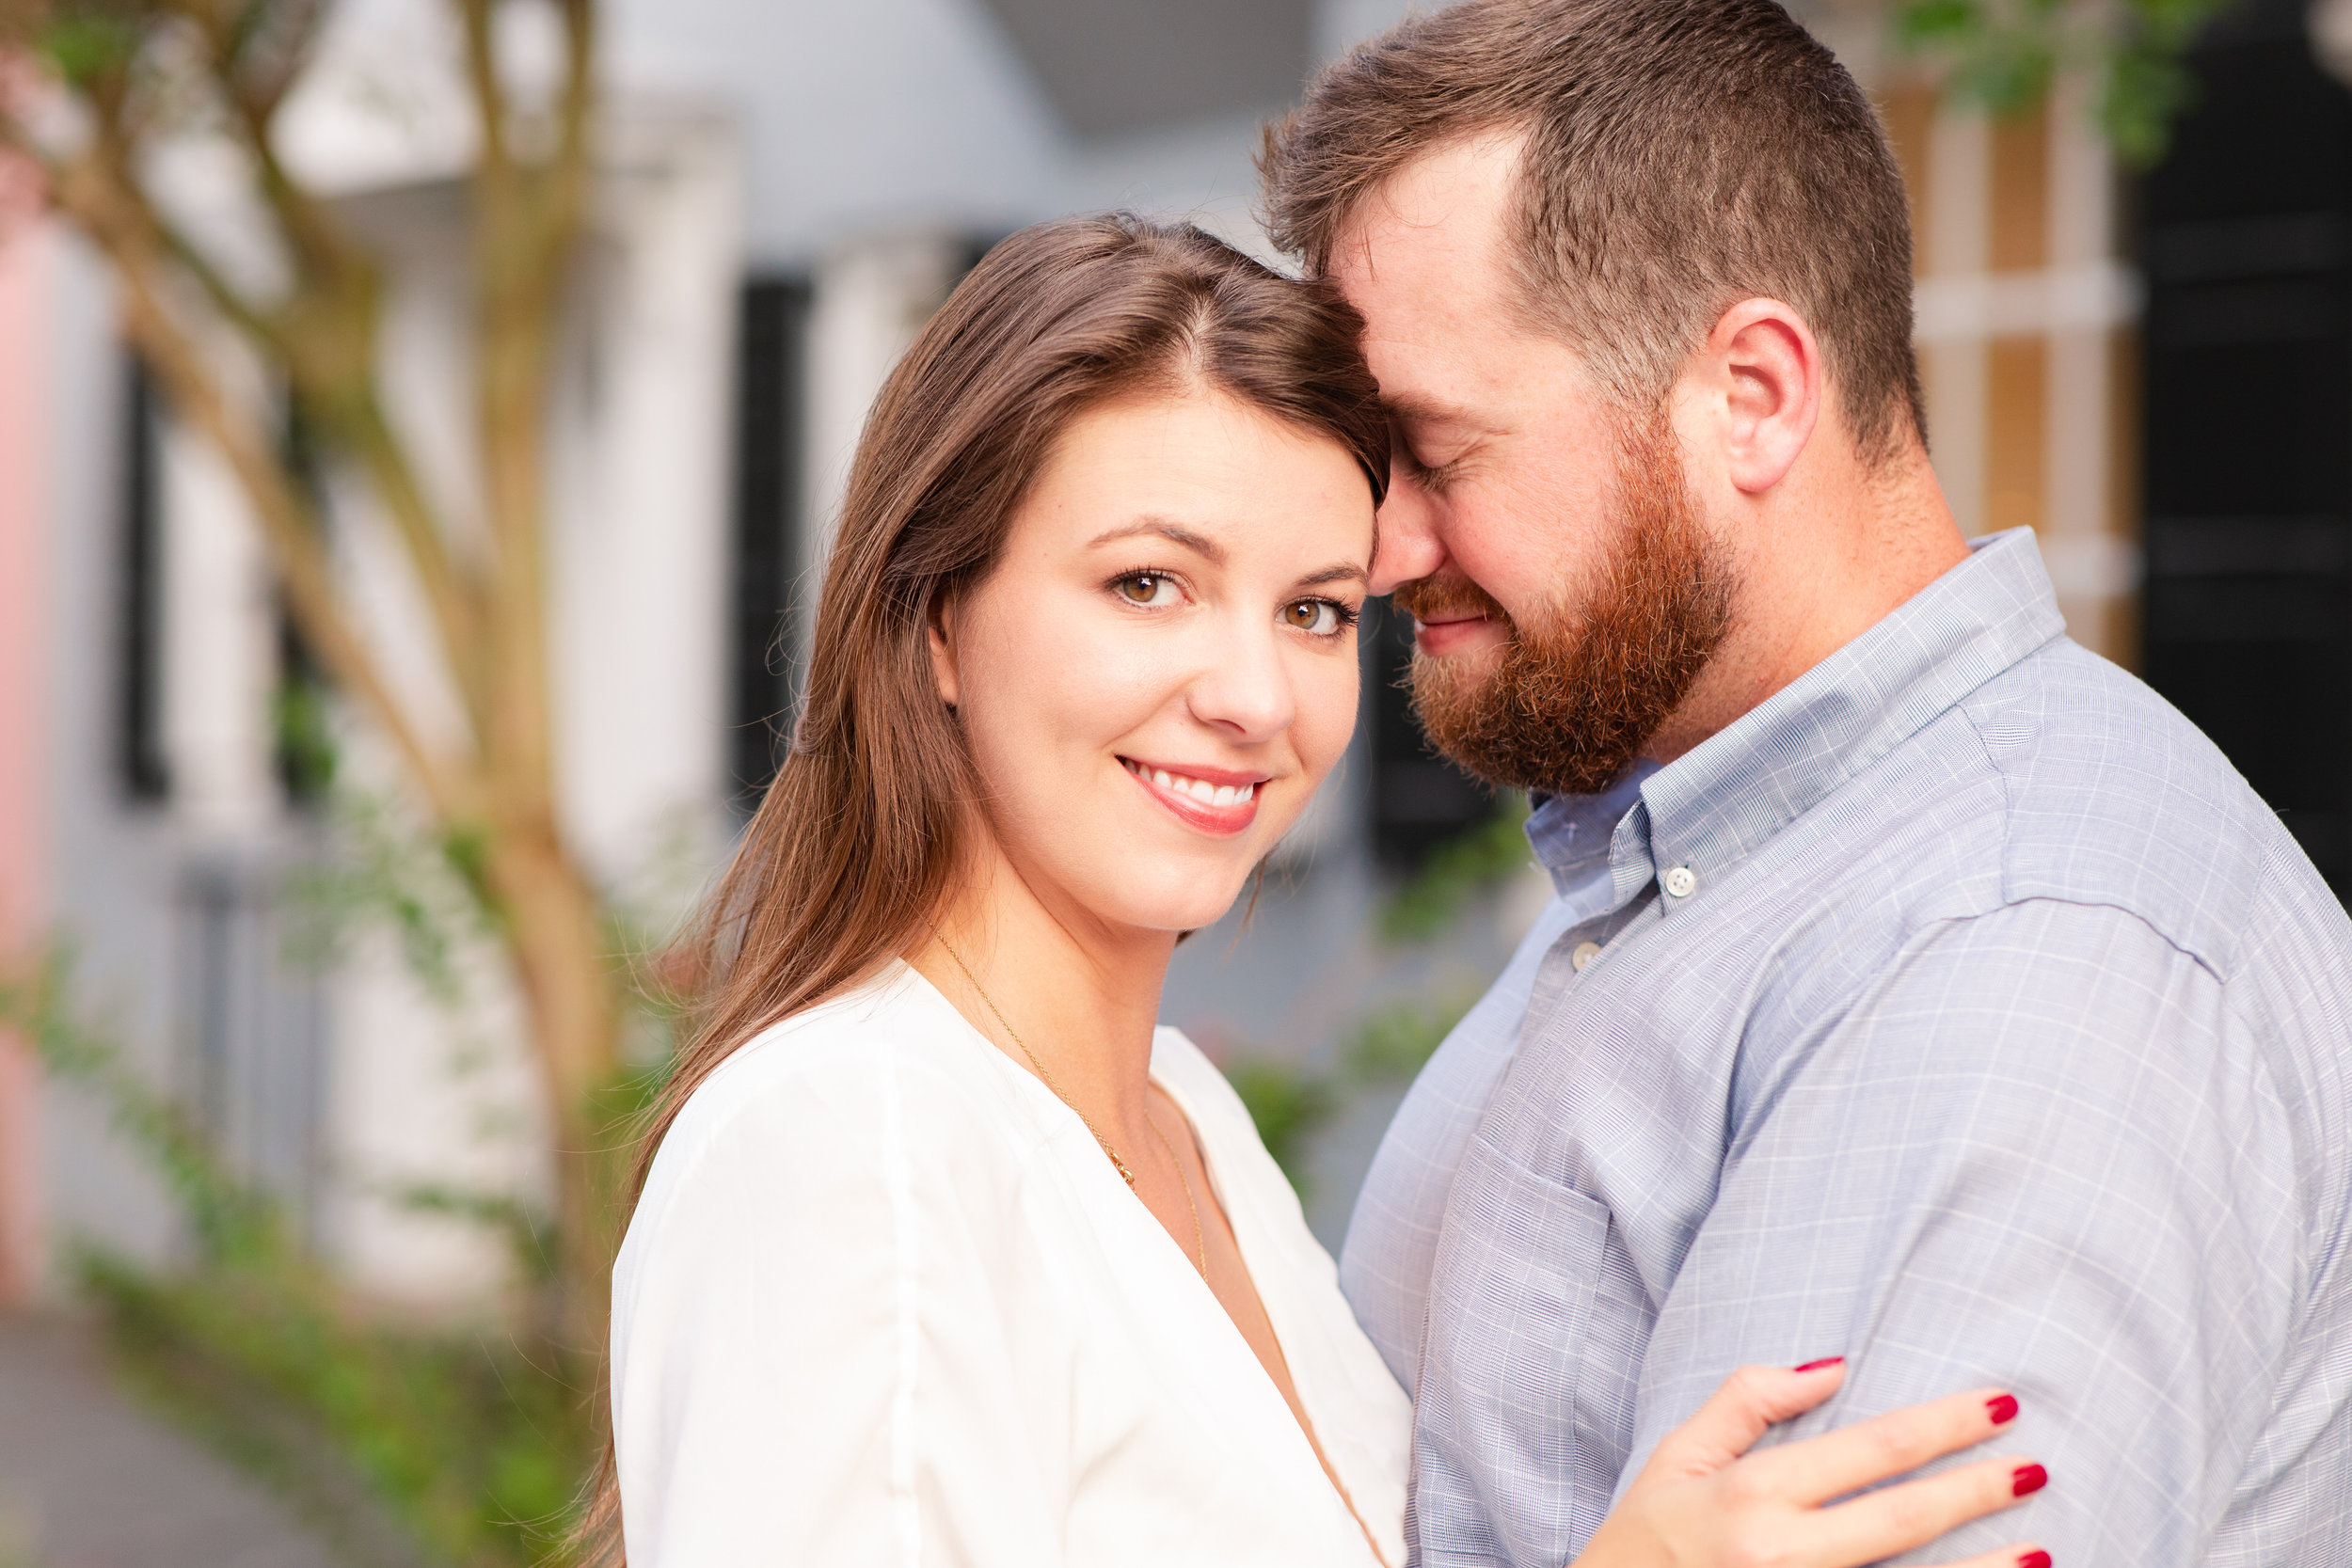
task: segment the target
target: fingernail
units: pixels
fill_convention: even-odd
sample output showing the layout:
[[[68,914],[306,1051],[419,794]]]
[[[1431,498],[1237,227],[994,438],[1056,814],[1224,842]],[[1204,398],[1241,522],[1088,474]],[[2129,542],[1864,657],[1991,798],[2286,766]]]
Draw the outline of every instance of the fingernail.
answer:
[[[1986,1402],[1989,1417],[1993,1424],[1999,1425],[2006,1424],[2014,1419],[2020,1411],[2019,1402],[2011,1395],[2004,1393],[1991,1398]]]
[[[1841,1364],[1845,1358],[1841,1355],[1819,1359],[1796,1367],[1792,1370],[1797,1372],[1808,1372]]]
[[[2018,1467],[2012,1474],[2012,1492],[2014,1497],[2023,1497],[2042,1489],[2047,1484],[2048,1477],[2045,1467],[2038,1464],[2030,1464]]]
[[[2016,1568],[2052,1568],[2053,1559],[2047,1551],[2037,1549],[2023,1553],[2017,1560]]]

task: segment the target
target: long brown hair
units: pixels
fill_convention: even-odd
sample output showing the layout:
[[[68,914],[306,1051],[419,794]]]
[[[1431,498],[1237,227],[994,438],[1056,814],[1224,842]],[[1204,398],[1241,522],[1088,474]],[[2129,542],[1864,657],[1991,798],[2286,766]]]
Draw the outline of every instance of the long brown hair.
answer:
[[[640,1154],[639,1178],[683,1104],[721,1062],[761,1031],[863,980],[911,943],[946,900],[978,784],[961,732],[938,697],[926,635],[933,604],[976,586],[997,562],[1014,514],[1062,433],[1078,414],[1120,395],[1208,389],[1342,443],[1360,463],[1376,505],[1389,474],[1388,427],[1359,344],[1362,321],[1328,286],[1288,280],[1191,225],[1158,225],[1122,213],[1038,225],[1003,241],[956,289],[887,379],[861,436],[821,594],[803,708],[788,755],[678,954],[698,995],[691,1033],[654,1109]],[[617,1478],[609,1449],[580,1535],[619,1561]]]

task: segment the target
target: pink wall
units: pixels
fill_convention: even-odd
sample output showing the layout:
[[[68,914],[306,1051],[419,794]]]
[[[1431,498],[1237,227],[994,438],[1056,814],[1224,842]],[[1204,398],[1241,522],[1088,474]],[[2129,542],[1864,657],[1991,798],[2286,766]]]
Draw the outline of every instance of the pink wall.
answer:
[[[46,230],[11,215],[0,230],[0,964],[13,964],[38,940],[47,920],[44,804],[46,607],[51,587],[47,550],[50,446],[45,416],[52,369],[44,327],[55,250]],[[24,1042],[0,1034],[0,1307],[24,1300],[35,1285],[40,1251],[35,1072]]]

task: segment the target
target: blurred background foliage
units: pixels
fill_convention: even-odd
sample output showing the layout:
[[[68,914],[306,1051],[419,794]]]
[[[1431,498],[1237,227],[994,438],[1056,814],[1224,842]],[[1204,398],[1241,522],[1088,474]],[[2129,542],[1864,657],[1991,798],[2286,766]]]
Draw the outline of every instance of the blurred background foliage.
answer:
[[[1945,72],[1946,91],[2003,117],[2020,113],[2044,98],[2061,72],[2083,71],[2096,84],[2092,110],[2104,134],[2128,165],[2145,169],[2163,156],[2174,119],[2194,99],[2194,84],[2184,58],[2204,26],[2230,8],[2231,0],[1899,0],[1889,10],[1889,24],[1898,48]]]
[[[103,1028],[74,1005],[71,956],[57,954],[31,975],[0,983],[0,1021],[30,1040],[50,1074],[90,1094],[166,1182],[188,1223],[189,1248],[178,1267],[157,1271],[87,1245],[72,1252],[71,1274],[134,1387],[167,1418],[269,1486],[348,1560],[373,1568],[500,1567],[566,1562],[574,1496],[599,1442],[596,1359],[564,1353],[547,1307],[556,1244],[542,1221],[510,1199],[421,1187],[403,1201],[499,1229],[514,1247],[522,1303],[500,1318],[470,1324],[419,1323],[358,1302],[296,1232],[276,1199],[234,1172],[184,1111],[127,1067]],[[622,1151],[658,1078],[640,1072],[614,1084],[598,1098],[609,1149]],[[625,1173],[617,1157],[608,1179],[616,1196]]]
[[[273,1490],[343,1558],[365,1568],[509,1568],[570,1562],[578,1490],[601,1444],[600,1349],[574,1350],[563,1325],[560,1233],[546,1204],[448,1183],[410,1183],[389,1195],[400,1207],[482,1227],[501,1239],[514,1259],[510,1295],[469,1322],[426,1322],[355,1296],[269,1191],[236,1169],[189,1110],[128,1064],[101,1010],[77,991],[72,951],[57,944],[32,969],[0,974],[0,1026],[27,1038],[52,1079],[86,1092],[162,1180],[185,1222],[186,1246],[172,1267],[155,1269],[87,1243],[71,1249],[68,1274],[130,1384],[158,1412]],[[471,981],[495,945],[495,917],[465,851],[387,799],[346,791],[328,801],[328,850],[286,885],[293,962],[327,969],[373,931],[389,935],[421,991],[456,1021],[474,1006]],[[656,856],[646,892],[612,899],[608,946],[631,979],[628,1064],[588,1097],[604,1210],[623,1212],[641,1124],[665,1072],[676,1004],[654,977],[655,958],[688,854],[682,843]],[[0,1568],[11,1568],[7,1523],[0,1515]]]
[[[1303,1198],[1312,1196],[1309,1153],[1315,1136],[1362,1098],[1406,1086],[1477,997],[1474,989],[1398,1001],[1375,1008],[1345,1031],[1335,1052],[1325,1060],[1305,1063],[1240,1048],[1223,1065],[1224,1071],[1247,1105],[1265,1144]],[[1435,847],[1413,873],[1396,883],[1380,909],[1374,928],[1391,953],[1438,941],[1472,902],[1528,868],[1532,857],[1524,833],[1528,802],[1518,792],[1504,792],[1488,817]]]

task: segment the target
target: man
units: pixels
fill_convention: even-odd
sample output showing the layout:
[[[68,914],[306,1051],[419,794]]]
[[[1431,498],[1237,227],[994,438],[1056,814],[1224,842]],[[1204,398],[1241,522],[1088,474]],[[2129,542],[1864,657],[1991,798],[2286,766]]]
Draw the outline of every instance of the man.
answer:
[[[1419,620],[1415,697],[1432,736],[1472,771],[1540,797],[1528,832],[1558,895],[1508,972],[1434,1058],[1388,1134],[1353,1220],[1342,1276],[1358,1311],[1417,1401],[1413,1534],[1422,1563],[1562,1564],[1576,1555],[1648,1449],[1737,1364],[1849,1357],[1844,1393],[1799,1432],[1983,1383],[2019,1390],[2018,1447],[2048,1461],[2051,1490],[1930,1550],[1940,1560],[2029,1532],[2069,1568],[2352,1562],[2352,1086],[2345,1069],[2352,927],[2291,837],[2203,737],[2138,682],[2069,641],[2029,532],[1963,540],[1930,470],[1913,352],[1906,201],[1880,124],[1850,76],[1771,0],[1474,0],[1379,38],[1329,69],[1265,150],[1274,234],[1358,304],[1400,442],[1375,575]]]

